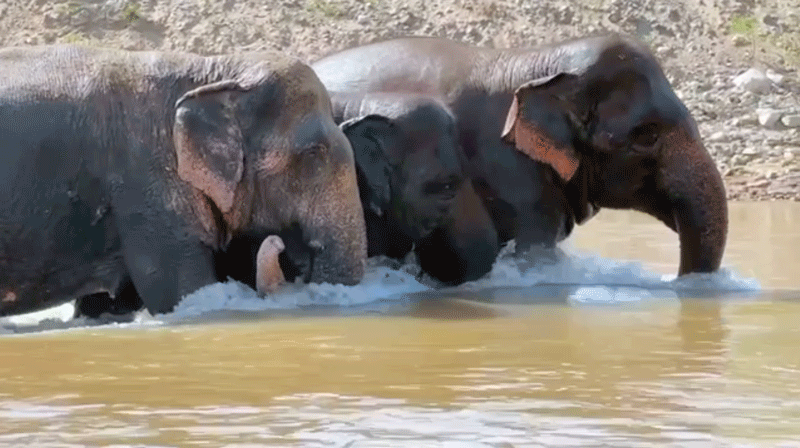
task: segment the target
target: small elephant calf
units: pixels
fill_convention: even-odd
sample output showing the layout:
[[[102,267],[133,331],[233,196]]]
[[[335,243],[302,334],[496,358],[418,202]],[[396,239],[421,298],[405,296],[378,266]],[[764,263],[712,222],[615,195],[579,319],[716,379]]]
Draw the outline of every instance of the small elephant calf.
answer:
[[[497,253],[499,245],[492,221],[462,170],[455,117],[446,105],[438,99],[424,94],[400,93],[339,94],[331,92],[334,121],[338,123],[353,147],[360,195],[365,216],[369,256],[384,255],[400,259],[414,248],[423,270],[445,283],[466,278],[473,279],[487,272]],[[452,233],[438,230],[456,224],[462,228],[463,242],[444,238]],[[455,220],[456,215],[469,217]],[[453,258],[453,252],[463,256]],[[453,260],[461,260],[455,267]]]

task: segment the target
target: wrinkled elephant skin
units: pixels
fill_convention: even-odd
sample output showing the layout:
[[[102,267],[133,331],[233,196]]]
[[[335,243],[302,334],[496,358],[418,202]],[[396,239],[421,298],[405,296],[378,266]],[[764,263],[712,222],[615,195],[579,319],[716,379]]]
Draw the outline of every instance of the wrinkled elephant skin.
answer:
[[[628,36],[608,35],[522,49],[487,49],[443,39],[422,37],[397,39],[356,47],[323,57],[311,65],[328,90],[339,92],[417,92],[441,97],[456,115],[464,169],[491,218],[502,243],[514,238],[520,251],[536,245],[552,246],[570,234],[575,224],[583,224],[603,207],[640,210],[655,217],[680,234],[680,274],[715,271],[720,266],[726,242],[728,221],[724,186],[718,169],[700,140],[694,121],[671,87],[655,57],[644,44]],[[441,241],[469,241],[467,233],[459,235],[441,235]],[[474,225],[450,226],[454,232]],[[465,263],[456,256],[450,263]]]
[[[438,100],[424,95],[404,94],[380,94],[350,95],[331,92],[334,118],[350,141],[356,160],[360,194],[367,224],[369,255],[385,255],[400,258],[410,251],[413,243],[431,234],[433,230],[444,223],[464,178],[458,158],[457,138],[454,115]]]
[[[205,57],[186,53],[134,52],[75,46],[43,46],[0,50],[0,247],[0,315],[18,314],[54,306],[76,297],[123,297],[132,303],[137,294],[151,313],[170,312],[183,296],[221,279],[217,260],[226,254],[229,243],[242,235],[256,235],[260,242],[269,235],[290,231],[300,239],[293,244],[319,248],[308,276],[309,281],[354,284],[362,279],[366,254],[366,235],[352,150],[345,136],[333,121],[329,96],[311,68],[299,61],[269,52]]]

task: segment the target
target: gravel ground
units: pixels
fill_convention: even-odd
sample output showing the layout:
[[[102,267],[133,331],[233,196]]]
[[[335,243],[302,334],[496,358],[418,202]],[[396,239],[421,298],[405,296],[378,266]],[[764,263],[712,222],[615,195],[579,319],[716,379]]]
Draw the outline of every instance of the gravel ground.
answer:
[[[494,47],[525,46],[608,31],[630,33],[649,43],[659,57],[672,84],[698,122],[700,132],[725,178],[730,199],[755,200],[800,199],[800,0],[551,0],[49,0],[3,0],[0,4],[0,46],[68,42],[136,49],[187,50],[203,54],[268,49],[287,51],[309,61],[336,50],[381,39],[409,35],[436,35]]]

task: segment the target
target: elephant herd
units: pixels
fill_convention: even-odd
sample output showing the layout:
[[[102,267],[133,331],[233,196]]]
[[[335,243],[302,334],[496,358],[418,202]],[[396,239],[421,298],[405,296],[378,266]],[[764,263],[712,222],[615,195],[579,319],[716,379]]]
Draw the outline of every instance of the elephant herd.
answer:
[[[522,49],[488,49],[431,36],[394,39],[335,52],[310,63],[273,52],[207,56],[173,52],[138,52],[65,45],[7,48],[0,50],[0,316],[30,312],[77,299],[77,314],[126,313],[144,306],[152,313],[171,312],[184,295],[231,276],[248,283],[263,294],[274,292],[285,280],[354,285],[363,278],[366,258],[378,255],[401,258],[413,251],[424,273],[453,286],[488,274],[502,246],[513,239],[520,253],[535,245],[553,246],[604,207],[638,210],[650,214],[678,233],[680,244],[679,275],[718,270],[726,243],[727,205],[723,182],[688,110],[673,91],[657,60],[644,44],[628,36],[614,34]]]

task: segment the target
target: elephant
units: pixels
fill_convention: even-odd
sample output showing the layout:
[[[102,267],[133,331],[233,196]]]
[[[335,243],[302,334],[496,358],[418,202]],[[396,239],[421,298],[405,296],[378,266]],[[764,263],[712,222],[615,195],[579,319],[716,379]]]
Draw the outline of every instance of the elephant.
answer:
[[[333,119],[329,94],[309,66],[298,59],[270,52],[207,56],[177,52],[127,51],[71,45],[47,45],[0,49],[0,192],[0,316],[19,314],[51,307],[78,297],[120,297],[133,304],[138,296],[151,314],[170,313],[184,296],[220,280],[220,262],[232,240],[245,236],[289,235],[295,247],[305,247],[313,260],[304,276],[310,281],[353,285],[363,278],[366,259],[366,233],[351,145]]]
[[[366,224],[369,257],[382,256],[401,259],[414,250],[423,269],[436,265],[441,260],[449,260],[454,249],[464,256],[464,263],[447,266],[457,278],[482,274],[492,262],[500,246],[491,220],[470,183],[465,183],[458,156],[455,118],[450,110],[438,99],[429,95],[388,93],[356,94],[330,92],[334,121],[338,123],[353,147],[360,196]],[[258,282],[264,270],[256,265],[262,258],[255,252],[259,241],[257,236],[243,236],[233,241],[226,255],[225,270],[220,276],[235,279],[261,291]],[[288,252],[295,261],[304,257],[295,247],[286,247],[277,254],[280,267],[291,278],[297,270],[280,261]],[[456,220],[461,229],[457,236],[468,235],[468,239],[448,240],[446,246],[441,243],[441,228],[453,225]]]
[[[411,251],[414,243],[427,236],[444,221],[463,182],[463,176],[457,154],[454,116],[438,99],[424,95],[383,93],[358,95],[330,92],[334,121],[338,123],[351,144],[356,162],[359,190],[367,228],[368,256],[385,255],[395,258],[401,258]]]
[[[464,192],[463,175],[457,155],[455,121],[451,111],[436,98],[425,95],[384,93],[359,95],[330,93],[334,123],[338,124],[352,146],[356,167],[358,188],[365,219],[369,257],[383,255],[400,260],[414,249],[431,246],[425,243],[429,236],[458,210],[462,208],[468,193],[477,200],[477,195],[471,190]],[[287,256],[299,264],[310,263],[303,250],[290,243],[297,238],[285,233],[273,237],[287,241],[280,251],[271,250],[265,240],[262,244],[259,235],[242,235],[232,241],[219,274],[221,278],[228,277],[246,284],[263,294],[268,292],[258,284],[268,284],[264,276],[279,269],[291,279],[297,275],[297,269],[285,262]],[[262,269],[258,264],[268,266],[273,258],[279,262],[273,269]],[[469,248],[474,249],[480,243],[470,242]],[[490,217],[484,212],[487,223]]]
[[[584,224],[602,208],[638,210],[654,217],[679,234],[680,250],[679,275],[717,271],[721,263],[727,238],[728,216],[725,188],[717,167],[702,142],[694,119],[672,88],[655,56],[645,44],[629,35],[607,34],[518,49],[491,49],[434,37],[398,38],[345,49],[317,59],[310,64],[330,92],[413,92],[441,96],[456,116],[464,170],[491,217],[501,245],[515,239],[517,254],[537,245],[553,247],[569,235],[576,224]],[[470,239],[455,226],[449,227],[438,243],[446,247],[448,238]],[[437,263],[441,269],[464,262],[457,253],[448,262]]]

